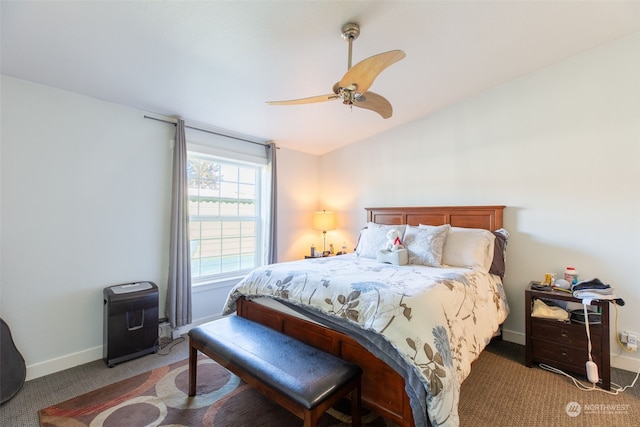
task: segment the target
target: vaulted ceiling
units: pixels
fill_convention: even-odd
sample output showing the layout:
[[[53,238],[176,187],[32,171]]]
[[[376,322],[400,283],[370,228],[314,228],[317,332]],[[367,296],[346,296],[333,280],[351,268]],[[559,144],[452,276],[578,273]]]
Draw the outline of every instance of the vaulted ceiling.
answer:
[[[167,116],[180,116],[193,123],[275,141],[277,145],[319,155],[420,118],[475,94],[640,30],[640,1],[208,1],[71,1],[45,2],[1,0],[1,73],[6,75]],[[388,99],[393,106],[393,116],[385,120],[372,111],[344,106],[338,101],[295,106],[269,106],[264,101],[299,98],[331,93],[333,85],[346,73],[348,46],[339,35],[346,22],[358,22],[362,32],[353,45],[353,63],[385,51],[402,48],[407,57],[381,73],[370,89]]]

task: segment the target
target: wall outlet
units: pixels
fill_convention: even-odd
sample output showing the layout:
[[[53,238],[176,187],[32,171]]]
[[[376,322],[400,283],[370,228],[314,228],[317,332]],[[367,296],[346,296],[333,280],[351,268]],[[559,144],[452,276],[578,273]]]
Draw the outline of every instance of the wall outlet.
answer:
[[[620,334],[620,342],[624,344],[626,344],[628,340],[628,333],[629,332],[625,331],[621,333]]]
[[[159,326],[159,338],[167,338],[172,339],[172,334],[171,325],[167,322],[165,323],[160,323]]]
[[[637,351],[638,345],[639,333],[630,331],[625,331],[620,334],[620,338],[621,342],[625,344],[626,348],[633,351]]]

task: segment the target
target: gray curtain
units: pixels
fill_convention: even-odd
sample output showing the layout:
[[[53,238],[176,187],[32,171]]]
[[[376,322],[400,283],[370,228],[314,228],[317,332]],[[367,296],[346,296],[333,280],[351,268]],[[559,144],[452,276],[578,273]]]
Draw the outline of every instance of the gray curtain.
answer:
[[[174,329],[192,323],[191,280],[190,249],[188,227],[188,188],[187,155],[184,120],[177,119],[173,163],[172,193],[170,235],[170,259],[165,314]]]
[[[270,182],[271,186],[270,191],[268,231],[267,236],[267,261],[269,264],[277,262],[277,179],[276,154],[277,148],[274,142],[265,145],[268,164],[268,174],[270,177]]]

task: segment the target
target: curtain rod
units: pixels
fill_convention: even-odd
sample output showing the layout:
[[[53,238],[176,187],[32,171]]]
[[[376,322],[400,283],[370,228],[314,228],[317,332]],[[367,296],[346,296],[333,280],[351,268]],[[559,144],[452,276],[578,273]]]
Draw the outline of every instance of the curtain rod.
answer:
[[[186,129],[187,128],[207,133],[225,137],[242,141],[250,143],[267,147],[271,145],[265,143],[257,142],[238,137],[224,134],[205,129],[200,128],[184,124]],[[149,119],[166,123],[176,125],[174,121],[154,117],[145,115],[144,116],[145,119]]]

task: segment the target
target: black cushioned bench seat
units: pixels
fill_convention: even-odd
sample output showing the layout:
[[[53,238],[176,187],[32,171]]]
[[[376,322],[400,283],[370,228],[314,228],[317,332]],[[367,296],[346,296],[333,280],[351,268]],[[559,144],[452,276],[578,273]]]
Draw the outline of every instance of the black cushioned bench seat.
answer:
[[[304,420],[304,427],[315,426],[320,416],[339,399],[351,393],[353,426],[360,426],[360,384],[361,368],[265,326],[238,316],[233,315],[193,328],[190,332],[189,395],[194,396],[196,391],[197,363],[197,353],[200,351],[285,408]]]

